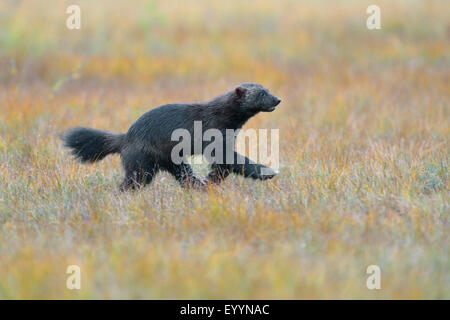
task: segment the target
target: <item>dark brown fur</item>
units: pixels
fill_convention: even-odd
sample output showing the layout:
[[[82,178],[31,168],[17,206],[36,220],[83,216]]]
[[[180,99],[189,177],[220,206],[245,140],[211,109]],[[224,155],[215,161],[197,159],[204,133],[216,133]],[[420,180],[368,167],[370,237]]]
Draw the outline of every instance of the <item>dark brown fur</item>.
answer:
[[[130,128],[126,134],[120,134],[80,127],[69,130],[63,137],[65,144],[81,162],[92,162],[103,159],[107,155],[113,153],[120,153],[125,173],[125,178],[121,185],[121,190],[135,189],[151,182],[155,174],[160,170],[168,171],[184,186],[202,187],[208,182],[218,183],[224,179],[231,173],[240,174],[244,176],[262,180],[273,177],[275,173],[267,175],[261,175],[261,169],[267,167],[253,162],[247,158],[234,152],[234,140],[224,144],[224,149],[233,148],[235,162],[227,165],[224,160],[220,163],[211,163],[211,171],[205,181],[195,176],[192,169],[188,163],[175,164],[171,159],[171,150],[178,142],[171,140],[172,132],[177,129],[186,129],[194,137],[194,121],[202,121],[202,131],[210,129],[219,129],[225,137],[225,129],[240,129],[253,116],[262,111],[269,112],[274,110],[281,100],[271,94],[262,86],[258,84],[248,83],[239,86],[235,89],[206,103],[176,104],[167,104],[151,110],[140,117]],[[192,153],[183,155],[187,157],[197,153],[192,147]],[[202,153],[207,144],[203,143]]]

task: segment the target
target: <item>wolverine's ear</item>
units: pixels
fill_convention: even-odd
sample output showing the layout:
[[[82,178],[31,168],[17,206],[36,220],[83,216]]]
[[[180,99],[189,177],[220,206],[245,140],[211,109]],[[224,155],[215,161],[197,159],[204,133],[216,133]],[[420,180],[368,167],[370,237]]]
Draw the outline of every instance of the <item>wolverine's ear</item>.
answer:
[[[246,90],[246,89],[240,86],[235,89],[235,93],[238,98],[241,98],[244,94]]]

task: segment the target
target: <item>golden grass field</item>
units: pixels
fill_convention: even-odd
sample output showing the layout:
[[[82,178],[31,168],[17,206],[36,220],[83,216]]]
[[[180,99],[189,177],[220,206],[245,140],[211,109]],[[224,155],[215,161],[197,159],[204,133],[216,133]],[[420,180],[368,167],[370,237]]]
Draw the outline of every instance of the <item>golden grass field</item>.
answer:
[[[67,30],[65,9],[72,1],[0,1],[0,299],[211,299],[353,299],[450,299],[449,226],[450,1],[287,1],[221,1],[75,1],[81,8],[81,30]],[[117,154],[93,165],[82,165],[72,160],[57,137],[68,128],[81,125],[124,133],[141,114],[159,105],[171,102],[205,101],[248,81],[261,83],[284,100],[275,112],[258,114],[244,128],[280,129],[280,173],[275,179],[261,182],[234,177],[206,192],[184,191],[169,174],[159,174],[150,186],[137,193],[121,193],[117,190],[123,174]],[[381,6],[382,30],[366,29],[366,7],[372,3]],[[81,267],[82,290],[66,289],[66,266],[74,264]],[[373,264],[381,267],[381,290],[366,289],[366,267]]]

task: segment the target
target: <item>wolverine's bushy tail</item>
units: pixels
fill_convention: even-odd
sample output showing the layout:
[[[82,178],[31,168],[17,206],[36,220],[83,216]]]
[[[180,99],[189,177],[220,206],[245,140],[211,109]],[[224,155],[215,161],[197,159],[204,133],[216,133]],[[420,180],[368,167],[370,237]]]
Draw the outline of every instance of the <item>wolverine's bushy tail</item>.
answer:
[[[65,146],[71,149],[73,155],[82,162],[93,162],[101,160],[111,153],[119,153],[121,149],[125,135],[105,131],[82,127],[77,127],[70,130],[61,137]]]

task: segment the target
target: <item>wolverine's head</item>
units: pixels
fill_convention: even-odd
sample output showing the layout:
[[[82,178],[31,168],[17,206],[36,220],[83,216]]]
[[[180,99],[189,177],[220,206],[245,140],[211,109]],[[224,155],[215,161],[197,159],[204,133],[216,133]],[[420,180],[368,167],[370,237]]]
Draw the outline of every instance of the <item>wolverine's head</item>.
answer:
[[[268,89],[264,88],[262,85],[255,83],[245,83],[238,86],[235,90],[235,94],[241,103],[241,106],[247,110],[255,112],[270,112],[274,111],[276,107],[281,101],[279,98],[271,94]]]

